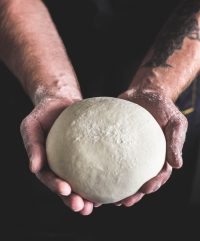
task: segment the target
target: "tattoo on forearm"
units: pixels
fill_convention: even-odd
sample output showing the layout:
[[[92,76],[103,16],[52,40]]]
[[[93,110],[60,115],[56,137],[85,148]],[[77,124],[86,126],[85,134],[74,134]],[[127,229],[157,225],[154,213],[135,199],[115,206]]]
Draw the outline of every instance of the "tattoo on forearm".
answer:
[[[144,65],[144,67],[173,67],[167,63],[168,58],[173,54],[175,50],[179,50],[182,48],[183,42],[186,37],[190,39],[200,41],[200,30],[196,16],[196,15],[200,10],[200,0],[186,0],[177,8],[160,33],[157,38],[153,47],[153,54],[150,60],[147,61]]]

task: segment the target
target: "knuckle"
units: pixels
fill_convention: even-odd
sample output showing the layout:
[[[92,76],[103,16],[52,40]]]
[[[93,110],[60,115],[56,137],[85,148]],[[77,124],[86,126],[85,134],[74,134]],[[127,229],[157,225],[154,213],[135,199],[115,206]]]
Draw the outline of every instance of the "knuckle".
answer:
[[[177,159],[176,161],[175,159],[175,164],[174,168],[179,169],[182,167],[183,163],[181,159]]]
[[[180,127],[181,124],[180,119],[174,118],[176,119],[171,120],[170,126],[172,129],[176,129]]]
[[[25,143],[25,147],[27,154],[29,158],[30,159],[32,155],[32,151],[33,145],[29,142],[26,141]]]
[[[173,153],[174,154],[173,157],[172,161],[173,159],[173,163],[172,167],[178,169],[182,167],[182,159],[180,155],[177,155],[177,153]]]
[[[182,118],[181,122],[182,120],[182,125],[187,128],[188,126],[188,122],[187,118],[183,115],[182,114]]]
[[[20,131],[22,135],[25,129],[26,130],[28,128],[29,124],[29,116],[28,116],[24,119],[23,119],[20,125]]]
[[[182,114],[180,114],[179,120],[181,125],[185,127],[188,125],[188,122],[186,117]]]
[[[26,127],[26,121],[27,123],[26,118],[21,122],[20,127],[20,131],[22,135],[23,133],[23,132]]]
[[[177,115],[173,118],[172,118],[171,122],[171,126],[174,128],[183,128],[187,129],[188,123],[187,118],[183,115],[180,113],[181,114]]]
[[[167,161],[164,168],[164,170],[165,172],[171,174],[172,172],[172,167]]]

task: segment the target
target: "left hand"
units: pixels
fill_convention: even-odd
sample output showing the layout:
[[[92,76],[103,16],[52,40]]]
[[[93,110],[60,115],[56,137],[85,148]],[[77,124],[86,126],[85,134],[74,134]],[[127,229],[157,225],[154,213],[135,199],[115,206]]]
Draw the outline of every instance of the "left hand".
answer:
[[[171,99],[159,90],[139,90],[129,89],[118,97],[138,104],[150,112],[159,124],[163,130],[166,140],[166,160],[164,165],[162,169],[159,174],[144,184],[134,195],[127,198],[115,204],[118,205],[124,204],[123,205],[128,207],[133,205],[139,201],[145,194],[149,194],[154,192],[158,190],[169,178],[172,172],[172,168],[180,168],[183,162],[182,159],[182,150],[185,139],[187,128],[187,120],[184,115],[180,112]]]
[[[95,204],[86,200],[79,195],[74,193],[70,185],[67,181],[61,179],[52,171],[48,165],[45,148],[46,138],[51,127],[56,119],[64,109],[79,100],[69,98],[71,97],[60,98],[51,96],[51,97],[46,96],[42,99],[39,104],[37,104],[31,113],[22,121],[21,126],[21,133],[23,140],[30,162],[30,169],[43,184],[52,191],[58,195],[61,199],[70,209],[83,215],[88,215],[92,213],[94,206],[98,206],[98,204]]]

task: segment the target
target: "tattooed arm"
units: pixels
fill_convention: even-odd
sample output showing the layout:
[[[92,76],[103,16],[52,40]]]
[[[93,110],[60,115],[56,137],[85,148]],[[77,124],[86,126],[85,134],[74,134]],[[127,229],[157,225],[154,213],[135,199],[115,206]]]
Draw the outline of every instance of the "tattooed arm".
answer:
[[[182,165],[182,148],[184,143],[187,126],[187,120],[178,109],[174,103],[179,96],[191,83],[195,77],[199,74],[200,68],[200,0],[186,0],[176,9],[158,36],[154,44],[147,54],[144,60],[133,79],[129,89],[119,96],[139,104],[148,110],[154,117],[160,125],[165,135],[167,147],[166,152],[166,161],[164,166],[160,173],[148,182],[133,196],[123,200],[123,205],[130,206],[140,200],[144,195],[155,191],[168,180],[173,168],[180,168]]]
[[[183,90],[187,88],[195,77],[199,74],[200,66],[200,31],[199,27],[200,23],[200,0],[186,0],[175,11],[158,36],[155,43],[148,53],[132,82],[130,88],[144,88],[153,89],[157,88],[164,92],[168,97],[175,101]]]

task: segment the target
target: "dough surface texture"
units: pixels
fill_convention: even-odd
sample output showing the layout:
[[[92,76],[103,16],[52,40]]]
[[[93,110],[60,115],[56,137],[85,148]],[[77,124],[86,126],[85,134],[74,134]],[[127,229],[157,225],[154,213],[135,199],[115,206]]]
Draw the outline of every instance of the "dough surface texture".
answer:
[[[98,203],[113,203],[121,200],[133,194],[147,181],[158,174],[162,168],[165,161],[166,149],[166,143],[164,135],[159,125],[150,113],[142,107],[134,103],[121,99],[109,97],[96,97],[80,101],[66,108],[55,121],[48,135],[46,145],[47,157],[50,168],[60,177],[68,182],[71,186],[73,191],[88,200]]]

